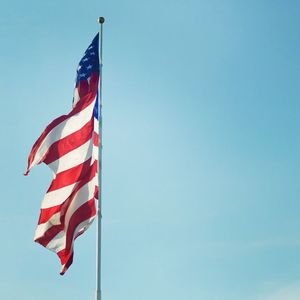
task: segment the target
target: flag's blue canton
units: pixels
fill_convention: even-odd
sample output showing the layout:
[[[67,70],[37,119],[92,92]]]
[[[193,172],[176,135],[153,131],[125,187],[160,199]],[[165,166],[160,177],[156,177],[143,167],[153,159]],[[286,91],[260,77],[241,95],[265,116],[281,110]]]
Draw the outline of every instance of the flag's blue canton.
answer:
[[[85,54],[81,60],[78,67],[77,71],[76,84],[81,80],[86,80],[90,77],[92,73],[98,73],[99,75],[99,59],[98,50],[99,38],[99,34],[97,34],[90,45],[85,52]]]

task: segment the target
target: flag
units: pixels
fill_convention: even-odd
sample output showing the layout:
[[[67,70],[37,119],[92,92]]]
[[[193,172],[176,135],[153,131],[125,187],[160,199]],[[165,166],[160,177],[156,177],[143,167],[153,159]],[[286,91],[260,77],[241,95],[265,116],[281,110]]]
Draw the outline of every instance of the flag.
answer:
[[[64,274],[73,262],[74,240],[89,227],[96,215],[96,204],[98,196],[98,103],[99,61],[98,47],[99,41],[99,34],[97,34],[85,52],[79,64],[77,71],[72,110],[66,115],[62,115],[50,123],[42,133],[33,146],[28,159],[28,165],[25,175],[29,173],[32,167],[43,162],[53,171],[54,177],[47,192],[42,201],[40,215],[34,238],[35,242],[58,254],[62,266],[60,274]]]

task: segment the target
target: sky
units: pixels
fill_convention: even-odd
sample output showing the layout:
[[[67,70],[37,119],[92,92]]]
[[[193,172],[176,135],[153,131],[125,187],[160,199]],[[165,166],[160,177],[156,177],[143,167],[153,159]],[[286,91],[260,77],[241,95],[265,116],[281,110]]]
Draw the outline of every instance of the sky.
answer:
[[[77,63],[98,30],[97,17],[105,16],[103,52],[103,179],[102,292],[104,300],[182,300],[300,300],[300,154],[300,89],[300,1],[256,0],[251,1],[189,0],[70,1],[66,0],[39,1],[1,0],[0,21],[0,59],[1,123],[1,177],[2,208],[0,212],[2,239],[0,250],[0,299],[14,300],[95,299],[95,224],[75,242],[75,261],[65,276],[59,276],[60,264],[56,255],[32,241],[39,214],[41,200],[51,181],[51,172],[44,164],[33,169],[29,177],[23,177],[31,147],[46,125],[55,118],[70,111]]]

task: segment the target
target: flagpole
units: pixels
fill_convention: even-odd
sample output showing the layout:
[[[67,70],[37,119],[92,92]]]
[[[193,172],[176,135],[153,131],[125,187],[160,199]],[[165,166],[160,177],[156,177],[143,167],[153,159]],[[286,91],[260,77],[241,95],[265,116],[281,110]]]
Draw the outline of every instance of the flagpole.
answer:
[[[100,25],[100,72],[99,94],[99,146],[98,169],[98,186],[99,188],[98,199],[97,227],[96,234],[96,300],[101,300],[101,230],[102,208],[102,68],[103,64],[102,55],[103,31],[103,24],[106,20],[102,17],[98,17],[98,22]]]

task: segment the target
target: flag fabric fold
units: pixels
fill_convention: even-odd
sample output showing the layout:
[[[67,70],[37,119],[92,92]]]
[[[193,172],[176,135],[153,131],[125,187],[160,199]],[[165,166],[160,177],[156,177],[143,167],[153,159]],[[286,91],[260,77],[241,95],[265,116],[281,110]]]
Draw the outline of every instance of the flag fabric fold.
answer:
[[[98,198],[98,142],[99,138],[98,127],[98,85],[100,72],[99,65],[99,34],[97,34],[85,52],[79,64],[77,71],[72,110],[66,115],[62,115],[51,122],[42,133],[33,146],[28,158],[28,167],[24,175],[28,175],[32,167],[41,163],[46,163],[53,172],[54,177],[42,202],[40,215],[34,238],[35,241],[58,255],[62,266],[60,274],[64,274],[73,262],[74,248],[74,240],[89,227],[96,215],[96,202]]]

